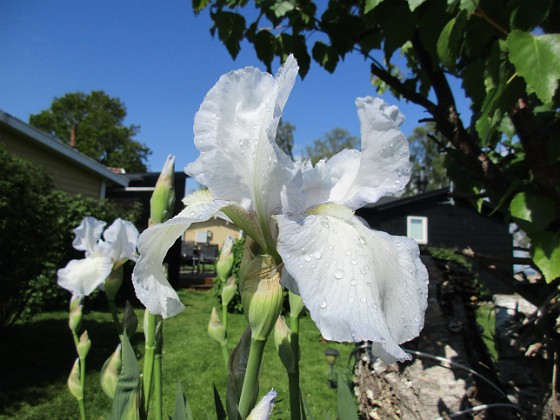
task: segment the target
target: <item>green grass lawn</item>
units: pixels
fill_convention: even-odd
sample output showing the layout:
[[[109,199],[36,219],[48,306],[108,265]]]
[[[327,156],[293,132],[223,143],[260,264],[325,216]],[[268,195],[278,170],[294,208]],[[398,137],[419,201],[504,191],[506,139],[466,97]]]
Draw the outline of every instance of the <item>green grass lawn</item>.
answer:
[[[36,317],[31,321],[17,325],[0,338],[0,355],[3,361],[0,370],[0,419],[75,419],[79,417],[78,405],[68,391],[66,385],[67,376],[76,357],[72,337],[67,325],[67,312],[50,312]],[[190,405],[195,419],[215,418],[212,385],[215,384],[225,404],[226,375],[220,347],[208,337],[206,330],[211,308],[216,304],[210,292],[183,290],[178,293],[186,307],[186,311],[164,322],[164,374],[164,415],[173,413],[177,383],[181,383]],[[324,419],[326,414],[331,418],[336,418],[336,392],[327,386],[327,367],[324,351],[327,347],[337,348],[341,354],[337,365],[344,371],[353,345],[323,342],[312,320],[308,317],[301,320],[300,342],[302,354],[301,367],[301,389],[315,419]],[[111,401],[102,391],[99,384],[99,372],[105,360],[114,350],[118,342],[109,313],[93,312],[85,315],[83,327],[87,329],[93,345],[88,358],[86,392],[86,404],[90,420],[104,418],[111,409]],[[279,393],[274,418],[289,419],[289,402],[287,376],[274,348],[274,344],[271,339],[267,345],[261,373],[259,394],[263,395],[273,387]],[[236,344],[246,326],[244,315],[230,314],[230,349]],[[131,341],[140,360],[144,350],[143,335],[141,330]],[[143,312],[138,310],[137,314],[141,321]]]

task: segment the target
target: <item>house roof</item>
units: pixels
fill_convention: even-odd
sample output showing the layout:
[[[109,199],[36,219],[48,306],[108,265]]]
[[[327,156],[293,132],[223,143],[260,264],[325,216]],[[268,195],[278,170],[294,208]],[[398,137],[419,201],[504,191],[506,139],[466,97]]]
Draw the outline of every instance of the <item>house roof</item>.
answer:
[[[375,209],[384,210],[396,207],[408,205],[416,202],[440,196],[452,198],[452,194],[447,186],[446,188],[443,188],[404,198],[390,197],[382,197],[381,199],[374,203],[364,206],[364,208],[371,209]]]
[[[103,178],[121,186],[126,187],[129,182],[128,178],[115,173],[100,163],[53,137],[39,130],[1,110],[0,111],[0,124],[17,133],[24,136],[38,146],[49,150],[54,153],[72,161],[76,164],[85,168],[97,174]]]

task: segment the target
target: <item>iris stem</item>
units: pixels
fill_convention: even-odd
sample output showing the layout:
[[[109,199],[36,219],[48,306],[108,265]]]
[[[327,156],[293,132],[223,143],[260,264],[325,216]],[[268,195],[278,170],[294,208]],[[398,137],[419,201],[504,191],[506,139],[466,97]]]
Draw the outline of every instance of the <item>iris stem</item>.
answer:
[[[77,399],[79,406],[80,412],[80,416],[81,420],[86,420],[87,418],[85,404],[85,359],[82,359],[78,353],[79,358],[80,374],[80,384],[82,391],[82,399]],[[79,338],[76,332],[72,331],[74,341],[77,351],[79,343]]]
[[[87,420],[87,417],[86,412],[84,399],[82,398],[83,399],[78,399],[78,401],[80,412],[80,419],[83,420]]]
[[[299,361],[300,357],[299,338],[299,316],[290,317],[290,341],[294,357],[294,372],[288,372],[289,382],[290,406],[292,420],[301,420],[301,395],[299,377]]]
[[[159,342],[162,340],[156,340],[156,344],[154,364],[154,382],[155,416],[155,420],[162,420],[163,416],[162,383],[162,346]]]
[[[148,413],[151,394],[151,385],[154,368],[155,352],[155,339],[156,319],[156,315],[152,314],[146,309],[146,315],[147,319],[145,336],[146,338],[143,371],[144,408],[146,413]]]
[[[263,355],[266,343],[266,340],[259,340],[251,339],[249,354],[241,395],[239,403],[239,413],[242,419],[245,419],[248,415],[253,407],[255,400],[254,396],[258,380],[258,376]]]
[[[229,357],[229,353],[227,343],[227,336],[228,316],[227,305],[222,304],[222,317],[225,334],[225,342],[221,345],[222,349],[222,352],[226,369],[226,373],[227,372]]]

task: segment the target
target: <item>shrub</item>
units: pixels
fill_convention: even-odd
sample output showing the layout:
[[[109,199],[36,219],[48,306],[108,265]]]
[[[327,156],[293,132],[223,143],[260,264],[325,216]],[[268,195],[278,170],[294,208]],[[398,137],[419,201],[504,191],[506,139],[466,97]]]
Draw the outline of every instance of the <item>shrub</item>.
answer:
[[[57,286],[57,270],[66,265],[69,260],[83,258],[83,253],[72,249],[73,230],[85,216],[92,216],[110,223],[115,219],[120,217],[137,223],[141,210],[140,205],[125,211],[113,203],[106,200],[98,200],[78,195],[71,196],[64,192],[54,190],[52,182],[44,171],[28,162],[13,156],[0,147],[0,248],[2,252],[0,263],[0,280],[2,284],[2,294],[0,294],[0,329],[10,325],[20,318],[27,318],[40,311],[48,309],[60,309],[66,306],[68,301],[68,292]]]

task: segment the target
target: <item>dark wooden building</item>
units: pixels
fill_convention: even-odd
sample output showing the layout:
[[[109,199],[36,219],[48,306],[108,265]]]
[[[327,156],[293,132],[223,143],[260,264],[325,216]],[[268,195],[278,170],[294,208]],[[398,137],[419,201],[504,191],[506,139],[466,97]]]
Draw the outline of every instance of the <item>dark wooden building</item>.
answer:
[[[405,198],[386,197],[375,203],[358,210],[356,214],[368,222],[371,228],[395,235],[412,237],[422,246],[446,247],[461,250],[470,246],[476,253],[513,257],[513,242],[508,223],[505,222],[503,215],[498,212],[491,214],[492,208],[488,205],[484,205],[480,214],[470,202],[465,199],[455,195],[445,188]],[[492,293],[511,293],[512,289],[504,282],[498,281],[496,277],[482,271],[481,278]],[[514,268],[510,265],[502,264],[495,267],[502,275],[512,277]]]
[[[129,180],[128,186],[124,188],[112,188],[107,190],[107,198],[117,202],[125,207],[137,202],[142,203],[142,213],[140,222],[136,226],[140,232],[144,231],[148,226],[148,222],[150,214],[150,201],[155,185],[160,174],[159,172],[152,172],[150,173],[128,174],[123,175]],[[171,284],[178,284],[180,273],[180,237],[169,251],[167,255],[166,261],[168,265],[168,277]],[[174,176],[175,196],[175,207],[173,215],[178,214],[184,207],[182,200],[185,195],[186,180],[187,176],[184,172],[175,172]]]

